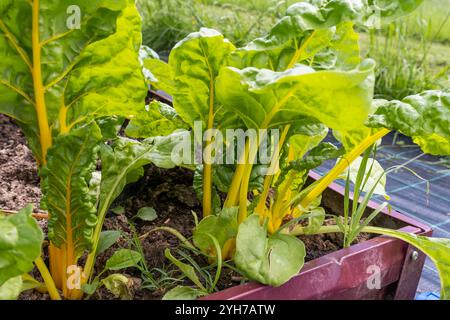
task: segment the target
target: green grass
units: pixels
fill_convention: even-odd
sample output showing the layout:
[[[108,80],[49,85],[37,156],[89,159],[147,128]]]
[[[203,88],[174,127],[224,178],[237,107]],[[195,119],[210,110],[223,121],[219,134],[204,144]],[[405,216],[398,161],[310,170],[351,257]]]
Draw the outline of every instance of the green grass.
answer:
[[[274,7],[270,10],[261,10],[248,4],[241,7],[230,2],[206,0],[138,0],[138,6],[144,21],[143,26],[143,40],[145,44],[151,47],[158,52],[167,53],[174,45],[188,34],[197,31],[202,27],[206,27],[216,29],[221,32],[237,46],[244,46],[248,41],[264,34],[276,20],[279,8]]]
[[[448,88],[450,83],[449,79],[450,33],[450,0],[425,0],[422,6],[414,13],[387,26],[381,30],[362,33],[361,42],[364,53],[377,61],[375,95],[380,98],[393,99],[401,99],[409,95],[431,89]]]
[[[406,19],[408,25],[410,30],[414,30],[418,29],[420,31],[416,32],[412,31],[413,35],[420,36],[422,32],[422,28],[426,29],[427,37],[434,42],[440,42],[450,44],[450,0],[425,0],[422,6],[414,13]]]
[[[411,29],[409,22],[400,20],[377,32],[372,31],[362,34],[361,43],[365,55],[375,60],[378,64],[376,71],[376,80],[375,93],[378,98],[393,99],[402,99],[406,96],[427,90],[436,89],[449,86],[449,70],[448,57],[450,53],[450,46],[437,42],[432,42],[425,28],[419,28]]]

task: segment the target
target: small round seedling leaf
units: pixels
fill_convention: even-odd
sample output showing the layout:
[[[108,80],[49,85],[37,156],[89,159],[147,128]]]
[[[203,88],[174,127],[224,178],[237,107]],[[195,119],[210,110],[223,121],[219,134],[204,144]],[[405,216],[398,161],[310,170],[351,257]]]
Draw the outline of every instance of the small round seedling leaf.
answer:
[[[87,283],[82,285],[82,291],[88,295],[93,295],[100,285],[100,282],[98,278],[95,278],[92,283]]]
[[[207,293],[201,290],[189,287],[183,286],[177,286],[166,293],[162,299],[163,300],[194,300],[202,296],[208,295],[207,294]]]
[[[103,231],[100,236],[99,243],[98,245],[96,254],[97,256],[104,252],[117,242],[121,235],[120,231],[108,230],[110,231]]]
[[[115,252],[111,258],[107,261],[105,269],[108,270],[114,270],[114,271],[132,267],[136,267],[140,261],[141,261],[142,257],[140,253],[136,251],[128,249],[122,249]]]
[[[154,208],[148,207],[144,207],[139,210],[137,214],[134,218],[136,218],[140,219],[144,221],[150,222],[156,220],[158,216]]]
[[[116,207],[111,210],[114,214],[119,215],[121,215],[125,213],[125,208],[121,206],[117,206],[119,207]]]

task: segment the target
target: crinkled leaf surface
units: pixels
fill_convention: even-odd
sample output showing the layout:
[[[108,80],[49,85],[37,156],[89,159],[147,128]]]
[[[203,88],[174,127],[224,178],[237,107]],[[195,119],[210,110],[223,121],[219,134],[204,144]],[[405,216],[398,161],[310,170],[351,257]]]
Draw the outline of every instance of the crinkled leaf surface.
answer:
[[[39,257],[41,253],[41,249],[43,238],[42,230],[36,221],[32,216],[32,206],[28,206],[17,214],[9,216],[0,216],[0,286],[10,279],[19,276],[32,270],[33,268],[33,261]]]
[[[311,119],[306,122],[300,122],[295,124],[289,138],[289,148],[291,148],[293,155],[293,160],[297,160],[302,158],[310,151],[318,146],[328,134],[329,130],[327,127],[313,119]]]
[[[396,0],[392,1],[378,0],[311,0],[298,2],[289,7],[286,14],[269,32],[266,36],[255,40],[243,48],[236,51],[231,59],[232,65],[241,69],[250,66],[280,71],[293,66],[296,63],[318,56],[316,64],[326,69],[335,68],[352,68],[359,63],[359,53],[358,38],[353,29],[354,23],[371,27],[387,22],[412,12],[421,4],[424,0]]]
[[[343,155],[344,155],[344,150],[338,148],[332,144],[327,142],[325,143],[320,143],[317,147],[313,148],[309,154],[302,158],[291,162],[284,168],[282,170],[277,182],[277,186],[281,186],[283,189],[283,183],[289,183],[291,186],[290,188],[293,190],[297,189],[298,190],[302,187],[306,179],[307,175],[309,171],[318,167],[328,160],[335,159]],[[291,174],[298,175],[298,178],[292,181],[288,182],[286,178],[290,176]]]
[[[117,298],[124,300],[132,300],[131,287],[133,281],[129,278],[124,275],[120,274],[112,274],[105,278],[101,280],[101,284],[103,284],[107,290],[113,294]]]
[[[146,110],[144,111],[135,118],[131,120],[125,131],[126,135],[132,138],[147,138],[168,135],[179,129],[188,129],[188,127],[180,118],[176,112],[175,109],[168,105],[158,101],[152,101],[146,108]]]
[[[151,144],[154,146],[151,152],[150,157],[153,163],[160,168],[171,169],[177,166],[183,166],[193,170],[195,169],[194,152],[193,150],[191,132],[186,130],[181,129],[176,131],[170,135],[166,136],[159,136],[145,140],[145,144]]]
[[[93,232],[97,222],[96,198],[90,192],[89,184],[96,166],[98,145],[102,138],[99,127],[94,122],[89,125],[74,130],[67,134],[59,135],[55,140],[53,147],[49,149],[47,166],[42,171],[42,176],[44,180],[44,197],[43,201],[46,205],[51,217],[48,224],[48,235],[53,244],[60,248],[66,245],[74,248],[74,259],[79,258],[85,250],[90,250]]]
[[[141,45],[139,52],[139,60],[142,66],[143,70],[143,74],[145,79],[148,84],[150,84],[153,82],[157,82],[157,78],[145,67],[145,62],[152,59],[159,60],[160,58],[159,56],[154,50],[147,46],[143,45]]]
[[[169,58],[169,63],[172,68],[174,75],[176,92],[174,92],[174,107],[178,112],[185,122],[193,126],[194,121],[203,121],[204,127],[207,127],[210,108],[216,106],[214,86],[216,79],[228,56],[235,48],[231,43],[215,30],[203,28],[199,32],[191,34],[174,47]]]
[[[113,202],[121,193],[126,185],[137,181],[144,174],[143,166],[152,163],[152,158],[151,153],[154,147],[152,144],[148,144],[124,138],[118,138],[111,146],[103,145],[100,151],[102,163],[102,178],[99,205],[99,211],[103,213],[107,211]]]
[[[450,88],[442,91],[427,91],[420,94],[407,97],[401,101],[384,101],[386,100],[377,101],[376,105],[378,108],[375,115],[371,116],[368,125],[372,127],[384,127],[393,130],[397,130],[406,135],[413,138],[414,142],[418,144],[425,153],[436,155],[450,155]]]
[[[174,74],[171,66],[167,63],[159,59],[152,57],[147,58],[143,59],[143,66],[144,74],[146,74],[146,80],[150,83],[152,87],[157,89],[162,90],[171,95],[172,95],[176,92],[174,78]]]
[[[102,145],[100,149],[100,156],[102,163],[102,179],[100,187],[99,200],[99,220],[101,226],[108,211],[113,202],[121,193],[126,185],[138,181],[144,174],[143,166],[153,163],[156,165],[167,168],[172,168],[176,166],[172,161],[172,151],[176,145],[183,141],[184,131],[180,138],[178,133],[168,136],[149,139],[141,142],[125,138],[120,137],[115,140],[112,145]],[[99,238],[101,229],[97,227],[95,236]]]
[[[302,158],[298,159],[287,164],[282,170],[276,182],[275,187],[277,191],[277,197],[284,197],[283,203],[287,204],[291,201],[294,195],[286,196],[289,192],[297,193],[301,191],[307,179],[309,171],[318,167],[328,160],[335,159],[341,157],[346,152],[342,149],[339,149],[331,143],[321,143],[310,151],[307,155]],[[320,200],[319,203],[314,205],[310,208],[311,210],[317,208],[320,203]],[[297,214],[297,211],[293,212]],[[281,212],[279,213],[283,214],[285,213]]]
[[[259,216],[252,215],[240,225],[237,237],[236,246],[236,252],[234,260],[238,268],[247,276],[251,279],[267,285],[275,286],[281,286],[289,280],[299,272],[303,266],[306,253],[304,243],[295,237],[278,234],[272,235],[268,237],[266,227],[261,225]]]
[[[203,28],[198,32],[189,35],[175,46],[171,52],[168,65],[156,59],[151,59],[144,63],[145,67],[152,72],[159,81],[153,84],[162,89],[168,89],[173,96],[174,100],[174,107],[183,120],[193,128],[194,121],[203,121],[203,128],[207,127],[210,110],[215,110],[216,105],[215,90],[214,85],[220,70],[220,68],[224,66],[229,54],[236,48],[219,33],[211,29]]]
[[[284,72],[276,72],[264,69],[248,68],[241,70],[231,67],[223,68],[216,85],[219,100],[228,111],[238,114],[248,128],[260,129],[276,127],[301,121],[306,117],[313,117],[332,129],[351,129],[363,126],[372,108],[373,82],[373,61],[367,60],[357,69],[350,71],[315,71],[311,68],[306,66],[299,66]]]
[[[382,21],[387,22],[410,13],[420,6],[423,0],[394,0],[390,1],[382,0],[310,0],[297,3],[291,6],[287,12],[287,16],[294,20],[293,22],[299,29],[303,30],[324,28],[334,26],[341,22],[352,21],[362,25],[372,26],[374,15],[377,13]]]
[[[42,82],[49,126],[53,129],[53,136],[58,133],[58,129],[69,128],[89,121],[93,118],[110,115],[133,116],[142,108],[146,93],[137,53],[141,42],[140,27],[140,19],[133,1],[120,0],[116,1],[92,0],[76,1],[81,14],[80,27],[68,29],[67,22],[69,18],[68,9],[74,2],[66,0],[56,2],[46,0],[34,1],[39,7],[39,27],[37,31],[39,36],[41,58],[38,62],[42,70],[42,79],[34,78],[36,67],[33,63],[32,20],[32,7],[29,0],[4,0],[0,5],[0,95],[2,99],[0,111],[16,119],[23,129],[37,158],[43,163],[40,145],[40,133],[38,127],[36,94],[34,84]]]

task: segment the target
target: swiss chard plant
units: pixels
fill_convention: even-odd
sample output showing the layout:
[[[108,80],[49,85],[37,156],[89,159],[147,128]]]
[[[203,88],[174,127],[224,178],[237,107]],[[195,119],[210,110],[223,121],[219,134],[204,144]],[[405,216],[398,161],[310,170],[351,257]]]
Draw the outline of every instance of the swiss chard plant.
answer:
[[[368,160],[362,156],[391,131],[396,130],[414,139],[424,152],[435,155],[450,155],[450,90],[430,91],[408,97],[401,101],[377,101],[373,99],[375,61],[361,59],[357,26],[372,27],[410,13],[421,4],[421,0],[373,1],[325,0],[295,3],[265,37],[257,39],[242,48],[236,48],[218,32],[207,28],[192,34],[175,46],[167,64],[153,57],[144,61],[152,86],[172,94],[174,110],[183,121],[195,130],[195,121],[200,121],[204,128],[223,132],[227,129],[260,130],[276,129],[280,132],[278,144],[269,142],[273,160],[262,175],[258,152],[268,139],[247,137],[237,161],[232,165],[215,164],[208,160],[217,156],[217,146],[223,144],[229,149],[237,149],[235,140],[218,140],[217,131],[206,130],[204,148],[209,151],[196,171],[195,186],[203,202],[204,217],[195,230],[193,240],[195,246],[212,257],[218,257],[215,243],[220,243],[222,259],[232,259],[240,271],[249,278],[272,286],[282,285],[300,271],[304,261],[305,245],[296,238],[298,228],[306,234],[320,233],[326,212],[320,206],[321,195],[332,182],[348,174],[348,179],[359,185],[366,175],[354,173],[355,164],[363,165]],[[440,271],[442,283],[442,299],[450,298],[448,271],[449,240],[419,237],[365,225],[359,228],[359,211],[355,207],[353,223],[347,213],[347,220],[334,228],[334,232],[344,232],[350,240],[361,230],[397,237],[421,249],[435,261]],[[309,171],[331,159],[337,159],[336,166],[312,185],[305,186]],[[384,179],[377,176],[369,179],[363,192],[378,192]],[[342,144],[341,149],[323,140],[330,131]],[[382,171],[378,164],[371,166],[374,172]],[[222,204],[218,192],[227,194]],[[309,225],[300,224],[304,219]]]
[[[156,139],[139,142],[116,136],[125,117],[131,119],[146,109],[144,103],[147,92],[139,58],[141,39],[141,21],[133,0],[105,1],[100,0],[78,1],[73,6],[73,1],[23,0],[1,0],[0,5],[0,112],[12,118],[22,128],[38,164],[43,196],[42,208],[48,210],[49,266],[45,264],[40,253],[42,235],[35,230],[25,235],[27,224],[30,229],[35,226],[29,218],[30,208],[16,217],[1,219],[0,261],[1,269],[0,286],[20,286],[19,276],[29,271],[33,260],[41,273],[52,299],[60,299],[59,288],[66,299],[80,299],[83,293],[80,287],[92,277],[104,219],[109,208],[127,183],[136,181],[143,173],[142,167],[155,159],[160,165],[171,166],[156,150]],[[29,248],[21,254],[16,254],[28,242]],[[80,265],[80,258],[87,255],[85,265]],[[17,219],[25,221],[19,226]]]

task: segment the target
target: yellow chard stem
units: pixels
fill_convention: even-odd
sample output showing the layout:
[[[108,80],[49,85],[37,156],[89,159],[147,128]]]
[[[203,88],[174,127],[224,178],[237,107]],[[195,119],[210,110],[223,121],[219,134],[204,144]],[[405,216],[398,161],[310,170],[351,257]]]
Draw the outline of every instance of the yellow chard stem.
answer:
[[[32,6],[32,41],[33,63],[33,82],[36,104],[36,109],[38,121],[42,156],[42,164],[46,165],[46,155],[49,148],[51,147],[52,143],[51,131],[49,125],[46,105],[45,100],[45,92],[42,80],[41,57],[41,49],[39,23],[39,0],[34,0]]]
[[[290,69],[294,67],[301,57],[305,49],[309,44],[313,38],[317,31],[316,30],[312,32],[312,33],[306,40],[303,45],[300,46],[296,51],[290,62],[287,67],[287,69]]]
[[[245,147],[244,151],[235,171],[231,185],[226,200],[224,204],[224,208],[229,208],[237,206],[239,201],[239,193],[242,180],[248,159],[249,154],[249,141],[247,141]]]
[[[262,193],[255,211],[261,215],[264,214],[266,201],[274,178],[275,174],[266,175],[264,182],[264,189]],[[292,125],[287,125],[284,129],[279,142],[274,153],[273,157],[269,171],[272,173],[275,171],[275,167],[279,161],[280,157],[280,151],[285,143],[288,133]]]
[[[45,97],[45,91],[42,79],[41,54],[40,29],[39,23],[40,13],[40,0],[34,0],[32,3],[32,50],[33,58],[32,73],[35,98],[35,107],[37,116],[39,131],[39,135],[41,150],[41,159],[39,159],[39,164],[45,166],[47,161],[46,158],[47,153],[52,144],[52,137],[48,119]],[[62,285],[61,254],[59,249],[50,244],[49,251],[51,271],[56,283],[60,286]]]
[[[211,161],[212,155],[208,153],[207,157],[208,157],[207,161],[204,161],[203,168],[203,216],[206,217],[212,214],[212,166]],[[208,130],[212,130],[214,119],[213,110],[211,107],[208,123]],[[208,133],[206,145],[208,150],[211,151],[208,147],[211,145],[213,137],[210,133]]]
[[[203,216],[206,217],[212,214],[212,189],[213,185],[212,180],[212,166],[211,161],[212,155],[208,154],[207,164],[204,160],[203,167]],[[212,71],[211,72],[209,104],[208,127],[207,125],[208,134],[206,144],[207,148],[212,142],[213,137],[210,131],[213,129],[214,123],[214,99],[215,91],[214,87],[215,83],[214,78]],[[211,67],[208,68],[211,70]]]
[[[319,196],[323,193],[330,184],[334,181],[365,151],[371,146],[390,132],[388,129],[382,129],[382,130],[371,136],[367,138],[359,145],[342,159],[320,182],[301,202],[301,207],[306,208]]]
[[[35,260],[35,264],[39,271],[43,279],[49,294],[52,300],[61,300],[61,298],[53,280],[52,276],[51,276],[49,271],[42,258],[40,256],[39,258]]]
[[[206,217],[212,214],[212,165],[210,164],[204,164],[204,169],[203,176],[204,174],[203,185],[203,216]]]
[[[250,138],[246,144],[246,149],[249,150],[245,152],[248,154],[248,158],[244,168],[244,171],[242,176],[242,180],[239,193],[239,211],[238,224],[242,223],[247,217],[248,194],[249,190],[249,184],[253,167],[253,164],[256,158],[258,150],[259,141],[254,145],[250,145]]]

